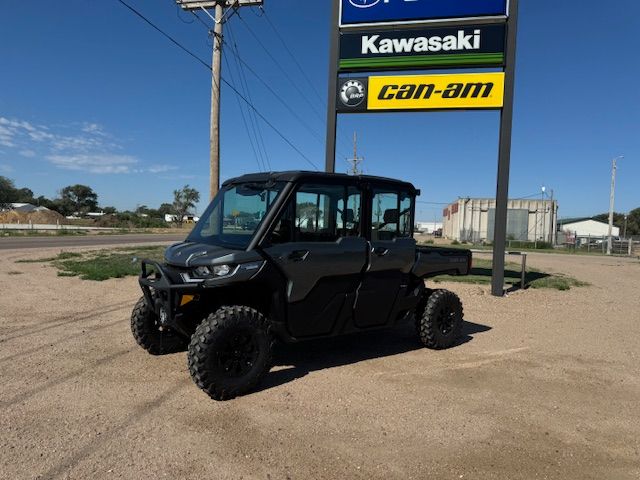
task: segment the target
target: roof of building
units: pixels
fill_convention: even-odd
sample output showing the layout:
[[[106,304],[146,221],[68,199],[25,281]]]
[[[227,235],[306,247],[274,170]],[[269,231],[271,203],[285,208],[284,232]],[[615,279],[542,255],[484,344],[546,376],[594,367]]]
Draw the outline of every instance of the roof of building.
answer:
[[[601,220],[599,220],[594,217],[576,217],[574,218],[568,218],[558,219],[558,224],[563,225],[572,224],[591,220],[599,223],[606,224],[608,223]]]

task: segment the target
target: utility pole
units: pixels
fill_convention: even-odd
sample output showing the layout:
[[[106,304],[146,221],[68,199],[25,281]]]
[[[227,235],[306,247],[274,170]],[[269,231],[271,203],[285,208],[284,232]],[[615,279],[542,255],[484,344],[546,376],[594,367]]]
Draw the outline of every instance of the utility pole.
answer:
[[[550,205],[551,225],[549,237],[549,243],[554,247],[556,243],[556,230],[557,226],[556,215],[556,211],[554,201],[554,191],[552,188],[550,191]]]
[[[223,36],[223,25],[226,20],[225,16],[228,11],[235,11],[239,8],[245,6],[261,6],[264,0],[176,0],[177,4],[184,10],[191,11],[199,10],[204,12],[213,20],[214,24],[212,32],[213,38],[211,96],[210,125],[210,200],[216,195],[219,189],[220,179],[220,101],[221,71]],[[213,16],[208,12],[211,8],[215,11]]]
[[[358,133],[354,132],[353,139],[353,158],[347,158],[347,162],[351,163],[351,167],[348,173],[352,175],[358,175],[362,174],[362,170],[358,168],[359,164],[364,161],[364,157],[358,157],[357,152],[357,134]]]
[[[210,121],[210,200],[214,198],[219,189],[220,177],[220,131],[219,127],[220,119],[220,88],[223,32],[223,7],[220,3],[215,4],[213,38],[212,67],[211,102]]]
[[[609,219],[608,232],[607,251],[607,255],[611,255],[612,251],[612,235],[614,212],[615,186],[616,175],[617,167],[617,160],[624,158],[624,156],[620,156],[616,157],[612,160],[612,168],[611,183],[610,198]]]
[[[543,242],[546,242],[546,209],[544,197],[545,197],[546,187],[542,185],[541,189],[541,193],[542,209],[543,213],[542,226],[542,236]]]

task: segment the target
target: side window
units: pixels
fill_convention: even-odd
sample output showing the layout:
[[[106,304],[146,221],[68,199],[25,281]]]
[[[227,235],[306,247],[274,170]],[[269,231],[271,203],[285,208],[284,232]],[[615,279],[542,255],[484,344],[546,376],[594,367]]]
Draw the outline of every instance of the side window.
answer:
[[[406,238],[411,236],[412,218],[412,197],[406,192],[401,192],[378,188],[374,188],[373,193],[371,227],[372,225],[371,240],[386,241],[390,241],[396,238]]]
[[[412,216],[411,211],[411,197],[405,192],[400,192],[400,202],[399,225],[399,237],[404,238],[412,237],[411,236]]]
[[[305,242],[332,242],[337,240],[342,233],[342,229],[338,226],[338,205],[340,201],[344,202],[345,190],[344,186],[335,185],[305,184],[300,187],[295,196],[294,241]]]
[[[360,190],[355,187],[351,186],[347,188],[346,207],[344,198],[338,202],[338,228],[340,236],[351,237],[357,237],[361,235],[360,227],[361,213],[361,202],[362,196]]]
[[[361,210],[362,195],[360,189],[352,186],[312,184],[304,184],[298,189],[293,198],[270,234],[269,243],[274,244],[279,244],[291,242],[334,242],[342,237],[361,236]]]
[[[371,236],[372,240],[392,240],[397,237],[399,216],[398,203],[398,192],[381,189],[373,189],[372,215],[371,222],[372,229]]]

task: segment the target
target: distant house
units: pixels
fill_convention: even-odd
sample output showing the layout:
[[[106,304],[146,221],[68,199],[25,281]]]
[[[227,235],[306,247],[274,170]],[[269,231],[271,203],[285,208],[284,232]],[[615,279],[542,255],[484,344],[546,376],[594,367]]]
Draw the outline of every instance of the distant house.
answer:
[[[8,205],[10,205],[11,209],[17,212],[24,213],[28,213],[40,211],[49,211],[49,209],[45,207],[33,205],[28,203],[12,203]]]
[[[435,233],[437,230],[441,230],[443,227],[443,222],[416,222],[415,229],[416,233],[420,233],[431,234]]]
[[[608,223],[597,220],[591,217],[583,217],[579,218],[558,219],[558,230],[561,231],[569,232],[574,236],[581,239],[592,237],[603,237],[608,236]],[[620,228],[614,226],[612,229],[612,236],[617,237],[620,235]]]
[[[188,214],[183,216],[183,222],[186,223],[196,223],[198,222],[200,218],[194,215],[193,215]],[[177,215],[167,214],[165,214],[165,222],[170,223],[176,222],[179,220],[178,219]]]

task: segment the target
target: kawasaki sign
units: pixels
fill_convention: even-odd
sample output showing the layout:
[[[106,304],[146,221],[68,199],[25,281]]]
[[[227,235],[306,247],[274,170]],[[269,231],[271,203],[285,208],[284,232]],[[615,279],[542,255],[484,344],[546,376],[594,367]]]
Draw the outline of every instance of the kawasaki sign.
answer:
[[[467,67],[490,66],[499,67],[504,65],[505,29],[504,24],[438,28],[426,28],[391,31],[368,31],[364,33],[342,33],[340,41],[340,53],[339,70],[345,71],[424,68],[447,67]]]
[[[340,0],[340,27],[357,26],[376,24],[420,23],[419,22],[478,17],[501,16],[506,16],[508,9],[507,0]]]

